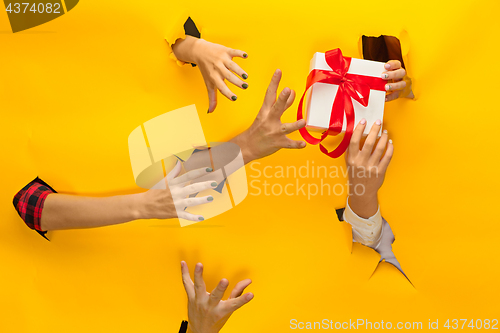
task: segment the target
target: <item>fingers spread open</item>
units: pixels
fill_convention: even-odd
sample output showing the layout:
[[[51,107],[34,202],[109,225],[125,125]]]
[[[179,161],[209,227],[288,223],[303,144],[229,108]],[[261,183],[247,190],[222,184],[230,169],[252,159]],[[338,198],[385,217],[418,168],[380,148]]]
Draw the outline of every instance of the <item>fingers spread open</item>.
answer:
[[[242,295],[242,294],[246,287],[248,287],[252,282],[253,281],[249,279],[245,279],[237,283],[231,292],[230,297],[231,298],[236,298]]]
[[[182,165],[180,161],[178,159],[176,163],[176,164],[172,170],[167,174],[167,181],[169,181],[169,182],[176,177],[180,172],[182,168]]]
[[[226,84],[222,78],[215,78],[214,81],[215,85],[220,92],[231,101],[235,101],[237,100],[237,96],[228,88]]]
[[[378,120],[372,125],[372,127],[364,144],[362,149],[362,153],[367,160],[370,155],[371,155],[374,145],[378,137],[378,134],[380,130],[381,126],[381,122],[382,121]]]
[[[197,299],[202,300],[206,298],[207,296],[205,283],[203,279],[203,265],[200,263],[198,263],[195,268],[194,275],[194,284],[195,294]]]
[[[230,49],[229,51],[229,55],[232,57],[240,57],[245,59],[248,58],[248,54],[245,52],[240,50],[234,49]]]
[[[169,181],[169,187],[180,185],[182,185],[187,182],[189,181],[205,175],[213,171],[213,169],[209,167],[203,167],[205,168],[201,168],[190,171],[180,176]]]
[[[212,113],[215,109],[217,105],[217,95],[216,90],[214,85],[210,83],[206,86],[207,88],[208,96],[209,98],[209,102],[208,113]]]
[[[285,134],[287,135],[296,131],[302,128],[306,125],[306,121],[303,119],[302,119],[292,123],[282,123],[281,127],[281,131]]]
[[[243,295],[236,298],[227,300],[226,302],[227,306],[227,311],[230,313],[240,308],[252,300],[254,296],[252,293],[247,293]]]
[[[282,143],[281,148],[294,149],[301,149],[306,147],[306,142],[298,140],[293,140],[289,138],[285,137],[285,140],[283,140],[283,145]]]
[[[183,219],[190,221],[199,222],[204,220],[204,217],[201,215],[197,215],[186,212],[187,211],[177,211],[178,218]]]
[[[282,90],[282,91],[279,95],[277,100],[274,104],[271,110],[271,115],[275,118],[281,118],[281,116],[285,110],[285,107],[289,98],[291,95],[291,90],[287,87]]]
[[[192,281],[190,276],[188,267],[186,263],[187,262],[181,261],[181,267],[182,279],[185,290],[189,299],[193,299],[195,296],[194,285]]]
[[[385,71],[382,75],[382,78],[386,80],[392,80],[390,79],[397,81],[402,79],[405,77],[406,73],[405,69],[401,68],[399,68],[399,69],[386,72]]]
[[[221,300],[222,299],[227,288],[229,283],[227,279],[222,279],[215,288],[210,295],[209,300],[209,305],[213,307],[217,305]]]
[[[175,188],[175,189],[171,191],[173,197],[180,198],[186,197],[186,196],[200,192],[201,192],[207,189],[212,189],[216,187],[217,187],[217,183],[215,181],[211,180],[212,181],[208,181],[192,184],[185,187],[179,188]]]
[[[196,205],[206,204],[211,202],[215,199],[211,196],[205,196],[203,197],[187,198],[179,200],[175,203],[176,208],[183,210],[187,207],[198,206]]]
[[[366,120],[362,119],[357,125],[354,130],[352,135],[351,138],[349,146],[349,154],[359,152],[359,145],[366,126]]]
[[[277,91],[281,78],[282,75],[281,70],[277,69],[274,73],[272,77],[271,81],[267,89],[264,101],[263,106],[270,109],[276,101],[276,97]]]
[[[233,61],[228,60],[223,64],[227,67],[226,68],[235,73],[243,79],[245,79],[245,81],[248,77],[248,74],[237,64]]]
[[[222,72],[224,77],[230,82],[236,86],[242,89],[244,89],[248,88],[248,86],[245,82],[240,79],[234,74],[226,68],[224,67],[225,68],[221,68],[221,72]]]

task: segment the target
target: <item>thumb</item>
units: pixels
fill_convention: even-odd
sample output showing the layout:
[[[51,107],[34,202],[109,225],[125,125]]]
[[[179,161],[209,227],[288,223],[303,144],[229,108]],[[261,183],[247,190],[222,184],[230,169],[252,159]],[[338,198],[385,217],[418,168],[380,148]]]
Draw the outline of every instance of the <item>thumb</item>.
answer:
[[[217,105],[217,91],[213,85],[211,84],[209,85],[207,85],[208,99],[209,97],[209,104],[208,113],[212,113],[215,109]]]

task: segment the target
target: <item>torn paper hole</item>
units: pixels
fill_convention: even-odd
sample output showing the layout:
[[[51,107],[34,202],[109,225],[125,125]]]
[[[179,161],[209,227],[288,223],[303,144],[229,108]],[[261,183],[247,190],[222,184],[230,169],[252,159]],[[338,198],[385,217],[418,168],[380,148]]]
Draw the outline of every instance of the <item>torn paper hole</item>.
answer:
[[[413,90],[413,81],[409,75],[409,71],[407,67],[408,63],[409,44],[409,36],[406,31],[402,31],[399,38],[393,36],[383,35],[376,37],[362,35],[359,41],[361,48],[363,59],[384,62],[391,60],[399,60],[406,71],[406,75],[404,79],[407,84],[405,89],[399,92],[393,92],[402,97],[416,100]]]

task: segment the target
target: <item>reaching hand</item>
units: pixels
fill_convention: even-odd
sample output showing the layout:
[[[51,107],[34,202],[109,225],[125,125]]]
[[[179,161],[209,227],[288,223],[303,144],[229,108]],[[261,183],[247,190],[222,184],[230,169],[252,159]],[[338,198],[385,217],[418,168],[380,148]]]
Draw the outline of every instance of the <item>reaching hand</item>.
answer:
[[[301,120],[291,123],[281,123],[281,117],[286,110],[293,104],[295,97],[295,92],[287,87],[282,90],[277,98],[277,91],[282,75],[281,71],[277,69],[274,74],[265,96],[264,102],[256,118],[250,128],[232,140],[231,141],[239,145],[242,151],[245,163],[270,155],[283,148],[304,148],[307,144],[303,141],[298,141],[288,138],[287,135],[293,133],[306,125],[305,120]]]
[[[189,198],[189,195],[204,191],[204,190],[217,187],[217,183],[212,180],[190,184],[190,182],[211,172],[212,168],[202,168],[190,171],[178,177],[182,167],[181,163],[177,162],[176,166],[167,176],[167,177],[158,183],[151,189],[143,194],[142,201],[143,212],[141,216],[144,218],[152,218],[165,219],[177,217],[192,221],[199,221],[204,220],[203,216],[189,213],[185,211],[186,207],[194,206],[212,202],[215,199],[211,196]]]
[[[241,89],[247,89],[249,85],[239,78],[240,77],[245,80],[248,78],[248,74],[237,64],[233,61],[233,57],[248,58],[248,54],[242,51],[229,48],[222,45],[209,42],[205,40],[187,36],[186,39],[177,41],[173,47],[174,53],[179,60],[185,61],[197,64],[203,77],[207,89],[209,100],[209,104],[208,113],[213,112],[217,105],[217,89],[229,99],[233,101],[237,101],[237,95],[230,90],[224,80],[228,81]]]
[[[369,134],[360,150],[360,144],[362,135],[366,126],[366,120],[362,119],[358,124],[354,130],[346,156],[346,160],[348,168],[350,190],[349,205],[356,214],[364,218],[368,218],[376,213],[378,208],[377,192],[382,185],[384,180],[386,171],[393,155],[394,148],[391,140],[388,140],[388,133],[384,130],[376,146],[375,145],[381,126],[381,121],[377,120],[373,125]]]
[[[234,311],[238,309],[252,300],[254,296],[251,292],[242,295],[244,290],[252,282],[249,279],[241,281],[236,284],[227,300],[222,300],[229,283],[227,279],[222,279],[212,293],[208,293],[203,279],[203,266],[200,262],[196,265],[194,273],[194,284],[191,279],[187,265],[183,260],[181,264],[182,278],[188,299],[188,332],[195,333],[216,333],[220,331]]]

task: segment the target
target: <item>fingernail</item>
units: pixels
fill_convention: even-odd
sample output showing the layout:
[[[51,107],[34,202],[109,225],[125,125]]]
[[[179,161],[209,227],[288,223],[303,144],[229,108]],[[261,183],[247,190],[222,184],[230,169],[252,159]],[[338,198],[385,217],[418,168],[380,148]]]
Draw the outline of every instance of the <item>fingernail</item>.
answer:
[[[201,221],[205,219],[204,218],[200,216],[200,217],[197,219]]]
[[[385,97],[385,101],[387,102],[388,101],[388,97]]]
[[[210,113],[210,109],[208,109],[207,114]]]
[[[248,77],[248,75],[246,74],[242,74],[242,78],[246,80]]]
[[[213,197],[209,196],[207,199],[207,201],[212,201],[215,199]]]
[[[386,91],[392,90],[391,89],[391,84],[390,86],[389,84],[385,86]]]
[[[243,55],[243,58],[247,58],[248,56],[245,52]]]
[[[206,172],[211,172],[214,170],[211,168],[206,168]]]
[[[217,185],[217,183],[216,182],[212,182],[211,185],[212,187],[216,187]]]
[[[238,100],[237,99],[237,96],[233,96],[230,98],[234,101]]]
[[[200,272],[202,267],[201,263],[197,263],[199,264],[196,264],[195,270],[198,272]]]
[[[379,119],[377,119],[375,123],[377,124],[375,125],[381,125],[381,120]]]
[[[383,133],[387,134],[389,132],[387,130],[383,130]]]
[[[383,73],[385,74],[382,74],[382,78],[385,79],[387,79],[389,75],[387,73]]]
[[[364,125],[366,123],[366,119],[362,118],[364,119],[361,119],[360,124]]]
[[[251,293],[250,292],[247,296],[248,301],[249,300],[253,299],[254,295]]]
[[[242,88],[245,89],[249,88],[248,87],[248,84],[244,83],[243,85],[242,83]]]
[[[393,144],[391,143],[393,143],[392,139],[389,139],[389,143]]]
[[[387,63],[384,65],[385,69],[390,69],[390,67],[391,67],[389,63]]]

